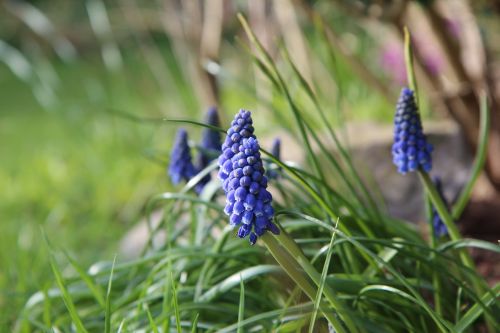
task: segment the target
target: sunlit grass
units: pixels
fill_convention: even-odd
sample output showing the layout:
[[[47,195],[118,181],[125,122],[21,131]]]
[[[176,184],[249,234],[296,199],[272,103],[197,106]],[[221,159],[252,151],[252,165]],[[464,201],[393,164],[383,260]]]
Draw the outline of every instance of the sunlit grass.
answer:
[[[161,131],[153,133],[152,129],[113,117],[105,111],[106,102],[94,103],[94,107],[82,97],[75,98],[83,92],[70,85],[60,90],[62,97],[58,109],[48,111],[41,109],[27,87],[19,83],[2,67],[2,110],[0,122],[0,152],[2,159],[0,170],[0,210],[2,214],[2,231],[0,235],[0,264],[3,268],[0,273],[0,306],[6,310],[2,312],[0,326],[14,319],[29,294],[53,281],[48,264],[48,256],[42,245],[40,230],[44,229],[53,242],[73,253],[77,253],[82,265],[87,266],[97,256],[107,257],[117,251],[116,245],[120,238],[140,216],[146,197],[169,186],[165,181],[163,166],[147,158],[148,151],[153,150],[166,154],[168,150],[168,140],[152,142],[152,138],[167,138]],[[85,81],[92,75],[80,79]],[[71,108],[65,109],[71,103]]]

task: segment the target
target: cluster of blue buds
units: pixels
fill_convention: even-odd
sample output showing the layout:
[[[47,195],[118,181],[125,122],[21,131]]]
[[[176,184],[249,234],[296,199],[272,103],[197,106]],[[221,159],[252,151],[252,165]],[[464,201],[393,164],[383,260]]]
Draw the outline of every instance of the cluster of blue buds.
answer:
[[[415,171],[420,168],[427,172],[431,171],[432,165],[431,153],[433,149],[432,145],[428,143],[422,129],[421,121],[413,91],[408,88],[403,88],[396,107],[396,112],[394,120],[394,142],[392,148],[393,162],[397,167],[399,172],[403,174]]]
[[[180,128],[177,133],[175,141],[173,148],[171,152],[169,168],[168,169],[168,173],[173,184],[175,185],[179,184],[183,180],[188,181],[198,173],[195,167],[192,162],[190,148],[188,144],[188,136],[187,132],[184,128]]]
[[[448,231],[446,226],[442,220],[439,214],[434,206],[432,206],[432,221],[433,225],[434,233],[436,237],[442,237],[447,235]],[[444,194],[442,183],[441,179],[438,177],[433,177],[433,182],[440,197],[445,204],[448,207],[448,203]]]
[[[202,134],[200,145],[200,151],[197,160],[197,165],[201,170],[208,166],[209,163],[220,155],[221,151],[221,135],[219,131],[209,128],[204,127]],[[205,120],[206,124],[216,127],[220,127],[220,122],[216,107],[211,107],[207,112]]]
[[[183,179],[187,182],[219,155],[221,151],[221,140],[220,133],[215,129],[205,128],[202,133],[202,139],[200,145],[200,152],[195,166],[192,162],[191,152],[188,143],[188,135],[185,129],[181,127],[178,131],[174,145],[171,153],[168,173],[173,184],[177,186]],[[207,124],[218,127],[219,125],[219,117],[215,108],[210,108],[207,113],[206,120]],[[204,177],[197,183],[194,190],[200,194],[204,187],[211,179],[209,174]]]
[[[273,142],[272,148],[271,149],[271,153],[275,158],[280,159],[281,145],[281,141],[279,138],[275,138]]]
[[[281,146],[281,141],[279,138],[275,138],[273,142],[273,144],[271,148],[271,153],[276,159],[280,160]],[[267,175],[269,179],[277,179],[279,175],[280,168],[278,166],[278,168],[267,170]]]
[[[211,128],[207,128],[205,127],[202,132],[202,135],[200,145],[200,149],[197,157],[196,166],[200,171],[207,167],[211,161],[215,160],[219,156],[221,152],[221,136],[220,132]],[[207,112],[205,120],[205,123],[212,126],[218,127],[220,126],[220,122],[216,107],[211,107]],[[211,178],[210,174],[208,174],[200,180],[198,187],[201,190],[209,182]]]
[[[222,187],[226,194],[226,206],[224,211],[230,218],[230,225],[239,226],[238,237],[243,238],[249,236],[249,240],[252,245],[268,230],[275,234],[279,234],[279,229],[272,221],[274,214],[272,203],[272,196],[267,190],[267,179],[259,151],[260,147],[254,133],[254,129],[250,111],[241,109],[232,122],[222,147],[222,153],[218,159],[219,169],[219,177],[223,182]]]

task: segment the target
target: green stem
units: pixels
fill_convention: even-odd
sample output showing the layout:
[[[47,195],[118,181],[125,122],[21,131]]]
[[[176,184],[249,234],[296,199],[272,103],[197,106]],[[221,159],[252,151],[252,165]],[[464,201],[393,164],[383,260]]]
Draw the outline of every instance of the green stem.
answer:
[[[419,102],[418,95],[418,91],[413,64],[413,56],[411,40],[411,36],[409,30],[405,25],[404,30],[404,51],[406,67],[407,74],[409,87],[414,93],[416,104],[419,105],[418,100]]]
[[[462,239],[457,227],[447,209],[446,206],[439,195],[432,181],[427,173],[419,169],[418,173],[431,200],[439,215],[445,224],[448,230],[449,235],[452,240],[457,241]],[[462,249],[460,252],[460,257],[464,266],[475,269],[474,264],[466,249]]]
[[[432,277],[432,281],[434,290],[434,295],[435,309],[438,315],[441,316],[443,315],[441,297],[441,282],[439,279],[439,274],[435,272]]]
[[[425,195],[426,211],[426,215],[429,226],[430,232],[430,244],[433,250],[437,247],[438,243],[437,238],[435,234],[435,227],[433,221],[432,203],[431,202],[428,195],[425,192],[424,197]],[[434,292],[434,300],[436,312],[441,316],[442,316],[441,288],[441,283],[438,272],[434,271],[432,275],[432,281]],[[436,260],[436,256],[435,252],[431,252],[430,257],[431,261]]]
[[[259,238],[263,241],[267,248],[276,260],[285,271],[306,294],[314,303],[316,294],[316,290],[310,282],[303,270],[301,270],[299,265],[296,260],[292,257],[290,253],[281,247],[274,237],[270,233],[266,233]],[[331,324],[337,332],[342,333],[347,333],[347,332],[341,323],[336,317],[333,312],[329,310],[322,304],[320,304],[319,309]]]
[[[318,287],[321,285],[321,275],[314,267],[305,256],[302,251],[293,239],[281,228],[281,233],[275,237],[292,257],[296,259],[298,263],[301,267]],[[356,326],[347,315],[344,315],[345,312],[344,307],[337,299],[333,291],[328,284],[324,284],[323,291],[330,304],[337,310],[349,329],[350,332],[358,332]]]

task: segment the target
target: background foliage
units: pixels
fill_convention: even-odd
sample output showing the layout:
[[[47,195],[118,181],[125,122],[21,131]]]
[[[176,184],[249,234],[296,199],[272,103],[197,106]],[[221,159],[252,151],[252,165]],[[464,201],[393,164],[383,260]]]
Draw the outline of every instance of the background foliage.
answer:
[[[239,279],[229,279],[232,274],[245,276],[244,316],[251,326],[271,325],[267,318],[287,318],[274,324],[287,331],[309,324],[305,314],[315,307],[290,286],[276,287],[283,276],[270,274],[279,270],[261,247],[242,247],[238,239],[207,236],[202,243],[179,244],[176,237],[148,259],[128,263],[118,255],[110,297],[106,294],[112,261],[121,237],[147,212],[146,203],[153,195],[172,190],[165,173],[169,148],[177,124],[157,120],[165,117],[200,120],[200,111],[217,102],[226,124],[240,106],[254,110],[260,136],[274,132],[278,124],[297,135],[297,129],[284,88],[275,85],[255,63],[248,43],[234,12],[243,11],[272,56],[302,116],[311,126],[311,134],[327,132],[319,113],[304,111],[315,109],[315,101],[310,99],[304,82],[310,82],[328,119],[336,128],[351,120],[391,121],[397,82],[391,81],[391,73],[381,71],[377,55],[380,51],[379,36],[366,32],[373,22],[362,17],[344,15],[347,9],[342,1],[331,7],[326,1],[304,2],[291,17],[280,17],[273,11],[286,11],[270,1],[264,9],[241,2],[229,3],[217,51],[199,46],[203,31],[211,31],[206,19],[196,21],[197,10],[172,1],[161,3],[87,1],[81,3],[40,1],[31,5],[26,2],[4,2],[0,23],[1,165],[0,172],[0,209],[3,229],[0,233],[0,327],[28,331],[53,326],[67,329],[75,319],[58,297],[21,312],[28,298],[39,289],[55,295],[53,269],[61,271],[67,291],[87,329],[100,332],[107,317],[112,331],[176,324],[176,310],[180,310],[179,324],[189,330],[198,312],[200,327],[234,330],[241,311]],[[355,244],[335,245],[331,274],[326,279],[337,281],[345,300],[369,313],[393,317],[391,307],[406,308],[410,316],[386,325],[405,325],[417,331],[432,330],[432,322],[420,313],[412,314],[413,303],[404,298],[386,297],[380,289],[361,289],[368,283],[393,285],[376,269],[365,268],[376,279],[358,278],[366,264]],[[415,230],[386,230],[379,235],[388,243],[373,245],[367,232],[380,232],[367,220],[393,225],[357,188],[344,199],[353,206],[350,214],[360,229],[360,242],[377,252],[387,245],[387,254],[396,258],[394,265],[409,281],[425,291],[430,287],[432,269],[448,266],[449,258],[443,257],[414,271],[414,264],[432,253],[415,250],[424,244]],[[303,247],[308,259],[325,254],[331,239],[331,229],[318,229],[309,218],[295,216],[282,222]],[[318,203],[293,180],[287,180],[295,190],[277,204],[285,213],[304,214],[333,224],[336,218],[313,208]],[[305,167],[307,182],[326,197],[331,208],[344,206],[337,195],[350,186],[334,180],[328,188],[321,188],[321,172]],[[494,4],[485,3],[475,7],[486,41],[495,40]],[[95,261],[107,261],[93,271],[91,280],[97,287],[95,293],[79,270],[68,262],[64,249],[83,271]],[[444,292],[449,304],[444,317],[453,319],[461,302],[456,289]],[[303,47],[294,45],[282,26],[300,27],[299,36]],[[223,228],[227,221],[211,208],[203,218]],[[42,238],[42,228],[52,244],[56,261],[51,269],[49,252]],[[345,159],[337,176],[356,179]],[[284,54],[286,49],[304,77],[302,82]],[[313,19],[316,12],[321,14],[334,36]],[[424,116],[438,117],[429,111],[427,98],[422,101]],[[396,238],[403,234],[414,243],[401,246]],[[193,141],[197,141],[201,128],[189,127]],[[180,202],[177,209],[188,211],[196,207]],[[360,67],[347,56],[351,51],[364,67]],[[407,256],[405,260],[388,249],[396,248]],[[325,260],[317,260],[315,267],[321,273]],[[201,288],[204,302],[195,302],[200,295],[196,288]],[[263,302],[260,290],[270,291]],[[299,57],[301,49],[307,50],[305,59]],[[166,22],[178,22],[178,26],[165,26]],[[174,292],[172,285],[184,281]],[[283,307],[290,312],[272,312]],[[364,297],[373,292],[380,297]],[[172,322],[162,320],[171,314]],[[392,8],[381,7],[384,14]],[[178,273],[186,272],[187,281]]]

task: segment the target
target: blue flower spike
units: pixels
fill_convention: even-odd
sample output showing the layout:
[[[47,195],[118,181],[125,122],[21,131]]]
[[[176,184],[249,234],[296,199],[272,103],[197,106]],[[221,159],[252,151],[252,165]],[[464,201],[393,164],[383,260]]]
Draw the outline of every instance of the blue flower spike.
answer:
[[[403,174],[416,171],[420,168],[425,172],[429,172],[432,167],[432,160],[431,155],[433,148],[431,144],[427,142],[426,137],[423,132],[421,121],[415,99],[414,92],[408,88],[403,88],[396,107],[396,112],[394,120],[394,142],[392,148],[393,161],[400,173]]]
[[[196,161],[196,167],[200,171],[207,167],[221,152],[221,135],[219,131],[205,127],[202,132],[202,135],[200,143],[200,147]],[[212,126],[219,127],[220,122],[216,107],[210,107],[206,114],[205,123]],[[200,194],[206,184],[211,180],[210,174],[208,174],[200,180],[196,187],[196,191]]]
[[[260,146],[254,134],[254,129],[250,111],[241,109],[232,122],[222,147],[222,153],[218,159],[219,169],[219,177],[223,182],[222,187],[226,194],[226,205],[224,211],[229,217],[230,225],[239,226],[237,235],[241,238],[249,237],[250,244],[255,244],[259,236],[261,236],[268,230],[275,234],[279,234],[279,229],[272,221],[274,214],[272,203],[272,196],[267,190],[267,179],[259,150]]]
[[[439,238],[448,235],[448,230],[442,219],[433,204],[432,209],[432,220],[434,232],[435,236]],[[448,208],[448,203],[444,194],[441,178],[437,177],[433,177],[433,182],[439,195],[441,199],[445,204]]]
[[[273,142],[273,144],[271,148],[271,153],[276,159],[280,160],[281,145],[281,141],[279,138],[275,138]],[[267,173],[269,179],[277,179],[279,175],[279,170],[281,170],[281,168],[275,166],[275,169],[268,170]]]
[[[272,148],[271,149],[271,153],[276,159],[280,159],[281,146],[281,142],[280,138],[275,138],[273,142]]]
[[[219,131],[209,128],[204,128],[202,132],[202,136],[200,144],[201,149],[198,156],[197,165],[200,169],[204,169],[213,160],[221,153],[221,135]],[[219,127],[220,123],[219,116],[216,107],[210,107],[206,114],[205,123],[212,126]]]
[[[173,184],[175,185],[179,184],[183,180],[188,181],[198,173],[192,162],[191,154],[190,149],[188,143],[188,134],[184,128],[180,128],[177,133],[175,141],[173,148],[171,152],[169,168],[168,169],[168,173]]]

